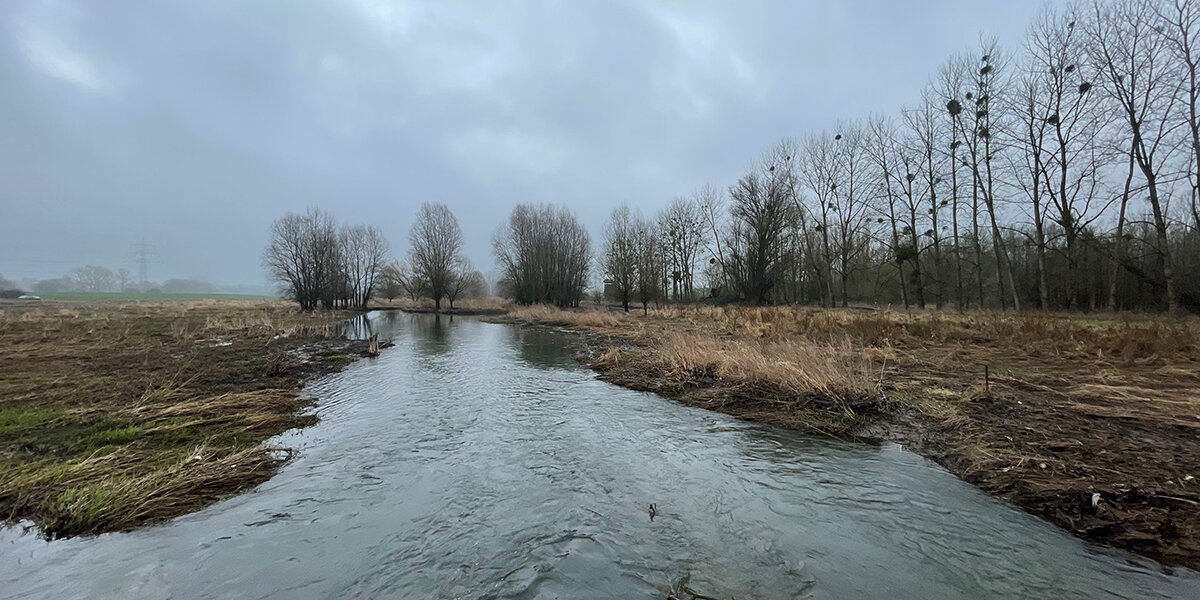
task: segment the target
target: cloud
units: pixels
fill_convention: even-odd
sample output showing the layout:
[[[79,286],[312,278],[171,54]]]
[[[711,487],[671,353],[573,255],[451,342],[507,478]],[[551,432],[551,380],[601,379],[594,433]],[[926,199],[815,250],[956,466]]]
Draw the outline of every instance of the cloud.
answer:
[[[648,213],[706,183],[726,187],[768,146],[783,136],[797,135],[875,111],[894,112],[919,98],[924,82],[950,54],[971,46],[982,28],[1013,44],[1042,0],[974,4],[948,0],[901,4],[885,0],[762,2],[738,4],[701,0],[586,2],[488,2],[357,0],[318,2],[211,0],[188,2],[6,0],[0,14],[0,154],[0,271],[11,277],[56,277],[60,267],[106,260],[115,269],[144,234],[158,247],[161,275],[260,283],[259,258],[271,220],[318,204],[348,221],[376,223],[402,253],[409,224],[421,201],[446,201],[461,219],[471,259],[486,271],[491,262],[489,237],[517,202],[567,203],[597,236],[612,208],[625,200]]]
[[[451,134],[446,142],[449,149],[459,161],[498,173],[505,173],[528,177],[537,177],[561,171],[565,165],[572,163],[577,155],[575,143],[563,137],[513,129],[495,129],[482,127]]]
[[[112,85],[85,53],[73,47],[66,40],[78,15],[69,7],[51,2],[44,2],[29,18],[20,37],[20,48],[32,65],[48,76],[90,91],[101,91],[111,89]]]

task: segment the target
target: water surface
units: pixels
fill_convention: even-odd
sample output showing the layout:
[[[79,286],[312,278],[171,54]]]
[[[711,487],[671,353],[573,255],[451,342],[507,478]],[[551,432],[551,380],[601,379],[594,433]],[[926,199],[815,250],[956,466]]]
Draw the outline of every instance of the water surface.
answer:
[[[318,398],[321,423],[278,440],[301,449],[299,456],[259,489],[159,526],[128,533],[45,542],[14,527],[0,532],[0,598],[664,598],[663,590],[686,576],[695,590],[720,597],[774,598],[1200,598],[1199,576],[1090,545],[990,498],[930,462],[897,447],[834,442],[751,424],[598,381],[573,361],[579,338],[552,331],[391,312],[374,313],[357,328],[393,339],[397,346],[310,386],[306,392]]]

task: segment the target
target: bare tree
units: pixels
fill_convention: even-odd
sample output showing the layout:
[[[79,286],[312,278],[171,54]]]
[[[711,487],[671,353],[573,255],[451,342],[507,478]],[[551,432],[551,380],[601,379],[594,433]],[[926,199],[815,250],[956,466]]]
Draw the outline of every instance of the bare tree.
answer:
[[[1174,132],[1181,124],[1174,115],[1185,77],[1178,65],[1171,62],[1167,37],[1160,33],[1162,26],[1155,12],[1156,0],[1113,0],[1103,4],[1098,0],[1093,1],[1088,33],[1093,63],[1102,90],[1119,107],[1131,144],[1134,160],[1144,180],[1152,213],[1157,242],[1154,249],[1160,261],[1169,312],[1177,312],[1179,307],[1168,233],[1166,198],[1163,193],[1164,169],[1175,147]]]
[[[947,110],[942,125],[939,129],[941,136],[938,148],[947,161],[946,166],[950,179],[949,194],[949,217],[951,226],[952,252],[954,263],[954,282],[957,310],[964,311],[968,303],[965,291],[965,279],[963,271],[961,223],[960,190],[959,176],[961,163],[959,153],[962,143],[958,124],[961,117],[962,105],[958,99],[963,87],[963,71],[958,60],[951,60],[944,64],[939,70],[931,90]]]
[[[380,294],[390,302],[405,293],[405,287],[403,268],[397,261],[393,260],[384,266],[380,272]]]
[[[623,204],[612,213],[604,234],[604,272],[615,300],[620,302],[625,312],[629,312],[629,306],[638,285],[637,269],[638,265],[638,252],[634,217],[628,205]]]
[[[485,287],[483,275],[473,267],[469,260],[463,259],[456,264],[453,272],[451,281],[445,293],[451,310],[454,310],[454,303],[461,298],[480,297]]]
[[[1065,242],[1064,254],[1066,266],[1066,305],[1069,309],[1082,303],[1083,287],[1079,265],[1080,257],[1079,238],[1108,205],[1098,201],[1099,173],[1105,158],[1098,148],[1097,139],[1104,125],[1093,88],[1094,70],[1086,57],[1086,39],[1080,21],[1081,17],[1072,7],[1060,12],[1049,5],[1035,21],[1027,38],[1026,53],[1028,62],[1026,77],[1037,93],[1030,96],[1021,111],[1029,113],[1026,118],[1042,119],[1049,135],[1039,151],[1044,155],[1036,161],[1044,167],[1045,199]]]
[[[807,204],[805,212],[814,222],[812,230],[820,242],[808,254],[811,265],[815,270],[823,288],[823,305],[832,306],[834,301],[833,280],[834,253],[831,246],[830,231],[835,218],[837,188],[840,177],[837,152],[834,137],[824,133],[811,134],[805,138],[801,152],[799,171],[801,180],[808,193],[805,197]],[[807,218],[801,224],[807,229]],[[795,202],[800,203],[798,195]]]
[[[445,204],[424,203],[419,210],[415,221],[410,232],[409,264],[413,272],[427,287],[428,297],[434,300],[436,309],[441,309],[441,299],[446,296],[453,282],[456,268],[463,259],[463,236],[457,220]]]
[[[848,306],[850,290],[850,279],[867,240],[864,234],[867,226],[872,172],[865,142],[866,137],[860,123],[852,121],[839,123],[839,132],[834,135],[836,161],[837,165],[835,182],[832,194],[834,205],[832,213],[835,227],[836,270],[840,280],[841,305]]]
[[[517,205],[507,223],[498,230],[493,238],[493,252],[503,275],[498,284],[502,293],[521,303],[550,303],[562,307],[577,306],[584,296],[588,281],[589,267],[592,259],[590,236],[567,208],[544,205]]]
[[[80,291],[91,292],[112,292],[115,280],[114,273],[106,267],[94,265],[88,265],[83,267],[75,268],[67,276]]]
[[[649,302],[658,302],[661,298],[665,272],[664,247],[655,223],[639,216],[632,221],[632,235],[636,272],[636,297],[643,307],[643,314],[647,314]]]
[[[997,273],[998,297],[1002,309],[1007,306],[1006,283],[1014,308],[1020,309],[1019,293],[1016,288],[1005,242],[1000,230],[996,194],[996,178],[993,169],[993,160],[1001,149],[996,143],[999,133],[1005,125],[1001,112],[1004,106],[1001,96],[1005,91],[1004,81],[1001,76],[1007,64],[994,39],[981,39],[977,59],[966,57],[959,59],[957,68],[971,75],[961,78],[966,85],[961,100],[956,97],[947,103],[947,109],[955,118],[959,133],[965,144],[972,178],[973,225],[977,263],[982,261],[978,221],[980,200],[982,200],[989,220]],[[979,273],[980,304],[984,303],[981,267]]]
[[[921,103],[917,107],[903,111],[903,118],[910,132],[909,147],[917,158],[916,172],[920,173],[919,193],[909,195],[912,209],[910,213],[914,251],[918,253],[917,260],[924,249],[922,239],[929,238],[928,248],[932,251],[934,295],[935,306],[940,310],[944,303],[944,277],[942,265],[942,227],[940,218],[949,201],[939,200],[937,189],[943,182],[942,174],[943,168],[942,155],[937,146],[940,135],[935,96],[931,90],[926,90]],[[918,214],[923,220],[927,214],[930,226],[927,230],[917,223]]]
[[[939,83],[950,124],[951,135],[949,145],[952,201],[951,210],[954,229],[958,302],[960,310],[965,309],[968,303],[965,298],[964,284],[965,278],[962,272],[962,236],[960,232],[960,219],[962,215],[959,178],[960,166],[968,170],[971,177],[970,232],[977,302],[981,308],[984,304],[983,252],[979,225],[980,207],[979,178],[974,175],[978,172],[978,150],[976,125],[964,102],[970,103],[975,96],[969,83],[974,77],[974,62],[964,55],[949,60],[941,69]]]
[[[728,275],[730,264],[727,260],[723,240],[728,230],[729,211],[724,202],[724,196],[719,190],[709,185],[705,185],[694,192],[692,202],[698,209],[702,225],[706,231],[703,240],[709,255],[708,264],[704,271],[708,274],[709,291],[710,297],[728,293],[729,287]]]
[[[727,238],[729,251],[726,257],[729,277],[743,299],[755,305],[771,302],[773,290],[786,266],[787,257],[781,252],[785,229],[795,209],[793,196],[795,173],[793,149],[787,141],[778,144],[765,155],[758,171],[752,171],[743,177],[730,190],[730,205],[731,227]]]
[[[898,197],[903,210],[900,214],[900,234],[908,239],[899,242],[893,249],[896,261],[911,263],[911,279],[917,304],[921,308],[926,307],[925,282],[921,260],[924,249],[921,239],[923,235],[925,219],[922,208],[929,195],[929,188],[923,184],[922,171],[922,153],[924,149],[916,135],[918,120],[910,111],[904,111],[904,119],[909,135],[900,139],[896,149],[896,168],[892,173],[894,185],[900,192]]]
[[[892,263],[896,266],[902,302],[906,310],[909,308],[910,301],[904,266],[906,262],[904,254],[901,250],[900,227],[897,208],[901,197],[900,192],[904,187],[904,169],[898,163],[900,151],[897,147],[895,124],[888,118],[881,115],[872,117],[868,122],[868,152],[874,161],[879,172],[877,212],[883,215],[890,227],[889,245],[892,252]]]
[[[694,276],[698,254],[703,243],[704,230],[703,217],[697,204],[681,198],[677,197],[659,214],[658,227],[662,235],[668,262],[667,268],[672,286],[672,294],[675,299],[683,297],[689,300],[694,299]]]
[[[345,284],[345,300],[348,304],[366,310],[371,298],[381,283],[382,273],[390,251],[388,243],[379,230],[373,226],[359,226],[344,225],[339,233],[340,253],[342,264],[342,274]]]
[[[126,268],[121,268],[116,271],[115,278],[115,282],[119,291],[124,291],[130,287],[132,283],[132,275]]]
[[[303,310],[312,310],[323,304],[331,308],[338,265],[338,245],[336,224],[332,216],[315,208],[311,208],[302,215],[290,213],[275,221],[272,226],[270,241],[264,253],[263,263],[272,277],[283,286],[285,295],[297,301]]]
[[[1032,222],[1034,226],[1033,239],[1036,253],[1039,301],[1039,308],[1046,311],[1049,307],[1049,287],[1047,277],[1047,238],[1045,230],[1046,201],[1044,197],[1048,174],[1046,165],[1049,123],[1039,106],[1043,93],[1040,78],[1027,73],[1018,84],[1013,100],[1019,110],[1014,110],[1020,127],[1020,136],[1014,132],[1019,159],[1010,157],[1010,167],[1016,175],[1014,179],[1029,201]]]
[[[1152,2],[1151,7],[1161,21],[1160,31],[1173,55],[1183,70],[1184,82],[1183,95],[1184,99],[1183,114],[1190,137],[1189,181],[1191,186],[1189,206],[1195,230],[1200,231],[1200,105],[1200,83],[1198,79],[1198,63],[1200,59],[1200,8],[1194,0],[1172,0],[1168,2]]]

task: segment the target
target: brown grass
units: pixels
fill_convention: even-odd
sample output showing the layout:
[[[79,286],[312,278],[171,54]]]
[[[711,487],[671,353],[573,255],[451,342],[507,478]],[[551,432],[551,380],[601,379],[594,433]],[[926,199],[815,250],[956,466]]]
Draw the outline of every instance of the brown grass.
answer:
[[[801,339],[749,343],[744,341],[726,340],[695,334],[670,335],[658,344],[656,355],[667,370],[694,376],[709,376],[741,382],[773,384],[787,394],[800,398],[816,395],[849,406],[859,399],[877,394],[881,368],[861,351],[853,349],[847,340],[840,343],[816,343]]]
[[[508,313],[508,319],[520,323],[534,323],[574,327],[597,331],[604,331],[612,329],[620,329],[624,332],[628,327],[636,325],[636,321],[620,314],[596,309],[564,310],[545,305],[535,305],[515,308]]]
[[[82,304],[5,307],[0,315],[0,440],[0,519],[32,519],[49,536],[117,530],[182,514],[266,479],[279,462],[280,454],[261,447],[261,441],[290,428],[311,424],[316,419],[301,412],[308,402],[296,397],[300,383],[308,376],[340,367],[350,360],[337,327],[344,313],[304,313],[283,302],[200,301],[192,302]]]

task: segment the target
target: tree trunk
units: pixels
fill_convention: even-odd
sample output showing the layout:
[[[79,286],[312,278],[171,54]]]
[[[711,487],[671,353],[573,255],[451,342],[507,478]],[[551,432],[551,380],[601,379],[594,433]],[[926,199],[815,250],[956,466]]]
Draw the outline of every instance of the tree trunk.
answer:
[[[1126,211],[1135,167],[1133,148],[1130,149],[1128,169],[1120,204],[1112,266],[1110,277],[1110,285],[1108,303],[1108,310],[1116,312],[1117,308],[1117,301],[1119,274],[1125,257],[1124,227]]]
[[[956,274],[956,297],[957,307],[960,312],[965,311],[966,305],[963,283],[961,252],[961,243],[958,219],[958,196],[956,146],[957,140],[953,140],[951,150],[952,202],[952,232],[954,239],[954,254]]]
[[[918,306],[923,309],[926,307],[923,278],[920,263],[920,244],[915,225],[916,221],[916,211],[910,208],[910,223],[909,228],[911,241],[914,251],[912,260],[913,264],[912,273],[915,293]],[[910,203],[910,207],[916,206]]]
[[[1179,305],[1175,290],[1173,267],[1167,231],[1167,225],[1162,209],[1158,193],[1156,175],[1150,167],[1143,164],[1143,171],[1147,181],[1151,205],[1155,223],[1155,229],[1166,290],[1168,305],[1168,312],[1176,315],[1179,311]]]

